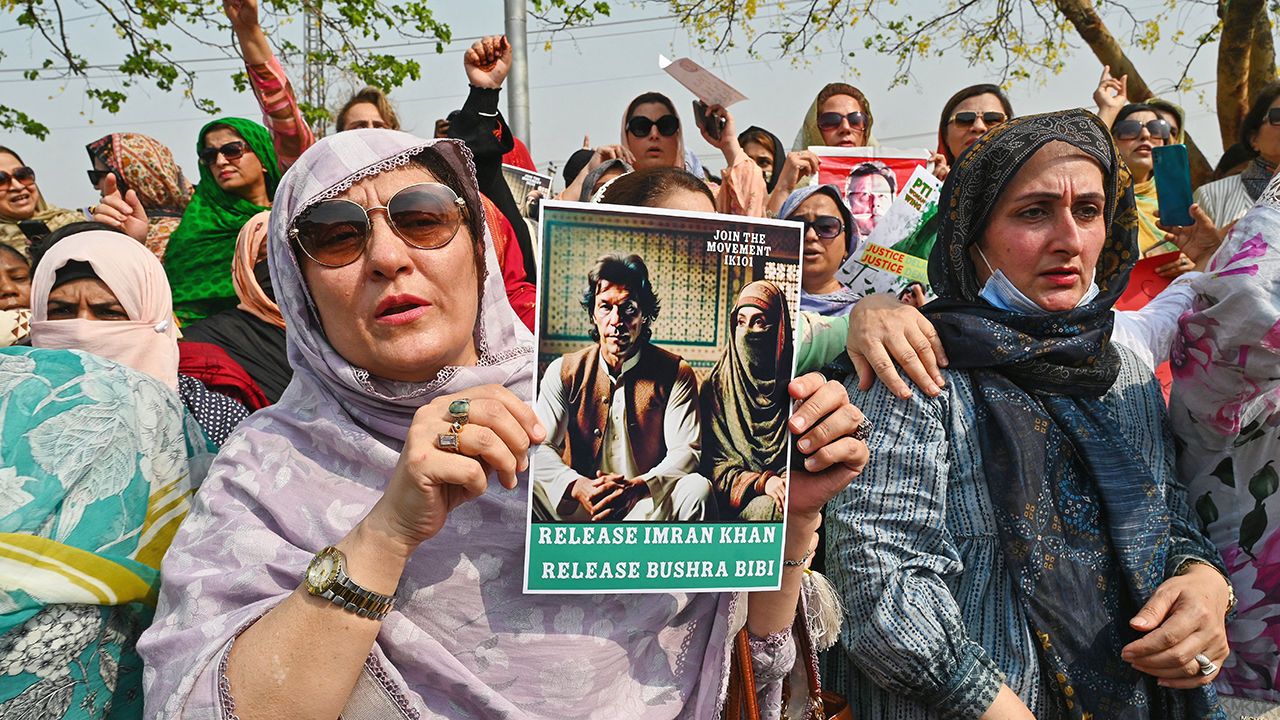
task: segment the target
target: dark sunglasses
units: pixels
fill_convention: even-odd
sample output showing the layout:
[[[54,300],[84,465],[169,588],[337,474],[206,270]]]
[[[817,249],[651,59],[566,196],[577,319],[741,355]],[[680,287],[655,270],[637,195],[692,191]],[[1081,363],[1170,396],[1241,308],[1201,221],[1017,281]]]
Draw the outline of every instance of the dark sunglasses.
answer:
[[[12,180],[16,180],[21,184],[25,186],[31,186],[35,181],[35,174],[33,169],[27,166],[21,166],[10,172],[0,171],[0,186],[8,185]]]
[[[1267,123],[1273,126],[1280,125],[1280,107],[1275,108],[1270,108],[1267,113],[1266,118]]]
[[[968,127],[973,125],[980,116],[984,124],[989,128],[1007,121],[1007,116],[1004,112],[990,111],[979,113],[972,111],[963,111],[955,113],[948,119],[948,124],[953,123],[960,127]]]
[[[1124,120],[1114,124],[1112,130],[1113,137],[1120,140],[1133,140],[1139,138],[1144,126],[1153,138],[1170,139],[1172,130],[1166,120],[1156,119],[1144,123],[1134,120]]]
[[[372,233],[371,213],[375,210],[385,210],[391,230],[411,247],[427,250],[444,247],[455,237],[462,222],[466,203],[449,187],[436,183],[417,183],[395,192],[386,205],[367,208],[346,199],[327,200],[309,207],[294,222],[288,236],[311,260],[324,267],[343,267],[357,260],[364,252]]]
[[[855,111],[844,115],[834,112],[828,112],[819,114],[817,118],[817,124],[820,129],[827,130],[832,130],[838,128],[842,122],[847,120],[848,124],[852,127],[864,127],[866,124],[866,114],[859,111]]]
[[[200,151],[198,155],[200,162],[207,166],[212,166],[216,161],[218,156],[222,155],[229,161],[234,161],[240,158],[248,152],[251,152],[246,142],[242,141],[233,141],[218,147],[208,147]]]
[[[111,170],[88,170],[87,173],[92,186],[97,190],[108,175],[115,174],[118,192],[123,196],[127,191],[127,187],[122,177]]]
[[[627,123],[627,131],[635,137],[642,138],[648,136],[655,125],[662,136],[670,137],[679,131],[680,125],[678,117],[672,114],[667,114],[655,121],[643,116],[632,117]]]
[[[795,217],[795,219],[803,223],[806,235],[809,229],[813,229],[817,237],[821,239],[829,240],[837,238],[844,230],[844,223],[840,218],[832,216],[817,216],[810,220]]]

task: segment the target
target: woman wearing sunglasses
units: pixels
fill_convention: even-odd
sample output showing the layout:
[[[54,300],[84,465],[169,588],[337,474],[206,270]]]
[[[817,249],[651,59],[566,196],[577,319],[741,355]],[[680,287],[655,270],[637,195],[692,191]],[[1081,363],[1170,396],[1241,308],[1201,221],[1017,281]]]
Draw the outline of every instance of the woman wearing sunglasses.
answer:
[[[988,130],[1012,118],[1014,113],[1010,100],[999,86],[992,84],[977,84],[962,89],[954,94],[944,105],[939,122],[937,151],[945,161],[937,165],[941,177],[945,178],[947,169],[953,165],[963,150],[971,145]]]
[[[648,92],[634,98],[624,113],[620,147],[612,155],[631,164],[635,170],[668,167],[682,168],[701,178],[703,173],[694,156],[686,150],[681,120],[671,100],[658,92]],[[758,217],[764,216],[768,193],[761,168],[742,150],[732,116],[724,107],[712,106],[709,110],[711,130],[699,127],[704,140],[722,152],[726,165],[720,185],[713,188],[717,212]]]
[[[842,199],[838,188],[832,185],[822,185],[802,188],[791,193],[779,212],[779,217],[804,223],[805,229],[803,246],[802,281],[800,310],[833,317],[840,317],[848,314],[861,295],[841,284],[835,277],[835,273],[855,247],[858,238],[849,209]]]
[[[529,404],[535,364],[533,339],[507,304],[468,151],[456,140],[423,140],[391,130],[357,130],[326,137],[301,156],[282,182],[270,229],[270,266],[296,374],[280,402],[253,415],[223,449],[163,564],[164,582],[155,622],[138,645],[144,660],[148,717],[236,716],[522,718],[718,716],[734,617],[745,617],[762,659],[773,658],[760,676],[777,679],[790,663],[790,631],[801,574],[784,576],[783,591],[740,595],[720,594],[559,597],[521,594],[528,449],[547,435]],[[819,426],[848,441],[821,451],[815,481],[794,484],[790,536],[811,544],[816,508],[861,468],[850,413],[840,412]],[[808,379],[799,413],[812,421],[848,404],[843,388]]]
[[[94,167],[88,172],[90,182],[106,201],[118,194],[125,207],[115,208],[113,203],[106,206],[119,212],[127,210],[132,214],[132,206],[128,200],[131,189],[138,205],[146,215],[148,226],[144,243],[162,262],[171,235],[178,226],[194,191],[174,159],[169,148],[154,138],[134,133],[115,133],[99,139],[85,146]]]
[[[790,195],[806,178],[818,174],[818,157],[807,149],[811,146],[859,147],[873,144],[871,129],[873,119],[868,101],[862,91],[851,85],[837,82],[826,85],[818,94],[806,112],[802,126],[795,139],[792,150],[778,168],[776,161],[774,173],[778,178],[769,198],[768,207],[771,214],[780,214],[782,205]]]
[[[229,271],[239,231],[250,218],[271,206],[271,199],[281,175],[270,135],[262,125],[242,118],[224,118],[207,124],[200,132],[197,146],[200,180],[179,226],[171,236],[164,262],[174,293],[175,313],[185,322],[193,322],[236,305],[238,301]]]
[[[1168,145],[1172,140],[1172,129],[1152,105],[1130,103],[1119,110],[1111,127],[1113,139],[1120,154],[1131,172],[1138,217],[1139,251],[1144,257],[1178,250],[1177,246],[1167,241],[1165,233],[1158,228],[1158,200],[1153,171],[1153,148]],[[1180,254],[1177,259],[1157,269],[1160,276],[1172,278],[1194,269],[1194,263],[1188,256]]]
[[[43,222],[44,228],[39,228],[39,233],[43,234],[70,223],[84,220],[82,213],[52,206],[46,202],[36,183],[35,171],[25,164],[13,150],[0,146],[0,242],[27,256],[31,239],[18,224],[27,221]],[[33,228],[27,232],[37,232]]]

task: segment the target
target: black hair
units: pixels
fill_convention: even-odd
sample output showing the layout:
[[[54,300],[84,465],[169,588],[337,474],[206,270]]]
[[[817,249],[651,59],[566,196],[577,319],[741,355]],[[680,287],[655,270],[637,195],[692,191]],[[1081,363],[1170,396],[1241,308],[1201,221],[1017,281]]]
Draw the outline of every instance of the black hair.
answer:
[[[1240,141],[1250,152],[1250,158],[1255,157],[1259,154],[1252,144],[1253,138],[1266,120],[1267,113],[1270,107],[1280,95],[1280,81],[1269,83],[1258,94],[1241,124]]]
[[[19,259],[30,268],[32,263],[29,258],[25,256],[22,252],[11,246],[1,243],[0,244],[0,251],[6,251],[13,256]]]
[[[85,232],[100,231],[119,233],[120,231],[105,224],[94,221],[81,221],[67,224],[51,232],[38,242],[32,244],[30,248],[31,258],[31,266],[34,273],[43,257],[52,247],[65,238]]]
[[[607,204],[611,204],[644,207],[659,207],[658,203],[673,191],[683,190],[703,194],[715,207],[715,198],[705,182],[696,176],[680,168],[662,167],[632,172],[616,178],[605,191],[601,201]]]
[[[886,179],[890,187],[891,192],[896,195],[897,191],[897,178],[891,169],[884,163],[880,161],[869,161],[861,163],[854,167],[850,173],[848,182],[846,186],[846,195],[848,192],[848,186],[851,185],[853,178],[877,174]]]
[[[645,92],[633,99],[628,106],[624,118],[624,123],[630,120],[636,108],[640,105],[650,103],[658,103],[664,105],[671,113],[679,119],[674,103],[664,94],[656,92]]]
[[[949,163],[954,163],[955,159],[945,141],[945,133],[948,121],[957,106],[966,99],[988,94],[996,96],[1005,112],[1007,120],[1014,118],[1014,112],[1010,101],[1006,94],[998,85],[986,83],[969,86],[958,91],[944,104],[939,124],[938,136],[939,152],[945,156]]]
[[[587,286],[580,300],[581,306],[592,321],[589,335],[596,343],[601,339],[594,325],[594,313],[595,299],[600,289],[600,283],[605,282],[626,288],[639,305],[643,322],[643,329],[639,340],[646,343],[651,335],[651,326],[660,313],[660,302],[651,285],[647,267],[641,255],[632,254],[625,257],[610,254],[600,257],[587,274]]]
[[[1129,103],[1122,107],[1112,122],[1111,129],[1114,129],[1115,125],[1127,118],[1130,115],[1140,112],[1149,112],[1155,115],[1157,119],[1163,119],[1159,108],[1145,103]]]
[[[1240,172],[1243,166],[1251,160],[1254,154],[1246,144],[1236,143],[1224,150],[1223,154],[1214,169],[1213,178],[1215,180],[1224,178]]]
[[[571,184],[588,164],[593,154],[592,150],[585,148],[580,148],[573,153],[564,164],[563,171],[563,178],[566,186]]]

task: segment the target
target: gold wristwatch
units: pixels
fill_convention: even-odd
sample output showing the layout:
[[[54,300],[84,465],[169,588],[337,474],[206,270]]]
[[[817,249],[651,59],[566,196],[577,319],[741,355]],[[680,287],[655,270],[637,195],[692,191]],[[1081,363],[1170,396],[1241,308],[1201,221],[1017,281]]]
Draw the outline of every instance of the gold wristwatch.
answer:
[[[346,573],[344,553],[330,545],[321,550],[311,561],[304,576],[304,583],[309,594],[329,601],[356,615],[376,620],[383,620],[394,606],[395,598],[368,590],[355,583]]]

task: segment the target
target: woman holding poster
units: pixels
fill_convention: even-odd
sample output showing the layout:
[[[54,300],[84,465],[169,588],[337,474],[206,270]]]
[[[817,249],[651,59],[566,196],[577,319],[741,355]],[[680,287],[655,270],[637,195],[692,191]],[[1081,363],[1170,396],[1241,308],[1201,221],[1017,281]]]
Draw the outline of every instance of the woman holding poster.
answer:
[[[925,306],[950,360],[940,396],[899,398],[883,385],[852,394],[875,424],[868,474],[828,506],[827,567],[847,606],[842,658],[854,669],[847,686],[827,681],[854,700],[854,716],[918,720],[940,717],[1193,719],[1225,718],[1211,684],[1229,654],[1224,621],[1235,600],[1216,549],[1200,530],[1176,479],[1159,386],[1133,353],[1111,342],[1112,310],[1136,258],[1136,221],[1129,179],[1106,128],[1091,112],[1073,110],[1012,120],[988,132],[964,154],[949,176],[939,204],[945,212],[929,273],[939,300]]]
[[[790,637],[804,561],[814,544],[819,508],[861,468],[867,450],[850,436],[861,419],[841,387],[810,376],[791,383],[791,397],[803,400],[789,428],[836,439],[813,444],[806,481],[793,481],[784,557],[792,561],[777,592],[600,594],[579,597],[521,594],[530,447],[546,435],[529,404],[535,367],[533,339],[509,306],[466,146],[451,140],[424,140],[391,130],[352,130],[323,139],[304,153],[279,184],[270,233],[270,265],[295,374],[280,402],[253,415],[225,445],[163,563],[163,585],[155,623],[138,644],[145,663],[146,717],[336,717],[563,718],[584,717],[713,718],[720,714],[732,640],[746,623],[762,699],[774,703],[795,653]]]

